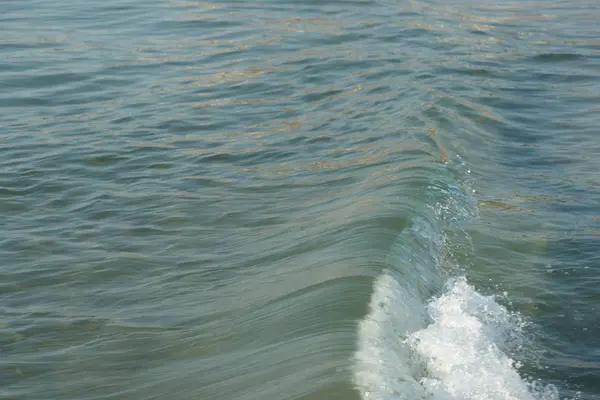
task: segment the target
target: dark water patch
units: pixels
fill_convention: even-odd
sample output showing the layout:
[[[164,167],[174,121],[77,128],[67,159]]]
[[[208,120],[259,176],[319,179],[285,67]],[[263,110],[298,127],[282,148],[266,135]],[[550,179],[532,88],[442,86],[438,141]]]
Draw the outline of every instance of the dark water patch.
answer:
[[[532,57],[532,60],[536,62],[544,62],[542,63],[551,62],[558,62],[573,61],[582,59],[584,56],[579,54],[573,53],[548,53],[544,54],[539,54]]]
[[[349,184],[357,183],[357,177],[345,176],[329,178],[326,176],[320,177],[322,178],[311,180],[298,180],[293,183],[266,184],[265,182],[258,183],[254,185],[245,184],[236,188],[236,191],[240,193],[280,193],[283,191],[291,190],[301,188],[315,188],[324,185],[331,187],[344,187]],[[291,172],[284,169],[279,172],[288,175],[296,175]]]
[[[270,154],[275,156],[279,155],[283,157],[286,155],[276,151],[272,152],[268,150],[263,150],[259,152],[263,154],[256,154],[253,152],[227,153],[212,154],[198,157],[197,160],[198,163],[223,163],[228,164],[238,162],[244,163],[241,161],[247,160],[251,161],[253,159],[266,157]]]
[[[9,108],[29,107],[34,106],[39,106],[46,107],[54,105],[51,100],[37,97],[33,96],[29,96],[19,97],[11,96],[8,98],[4,98],[0,97],[0,107]]]
[[[38,72],[34,75],[29,76],[12,78],[7,81],[4,86],[11,88],[19,87],[21,89],[25,88],[28,89],[41,89],[54,87],[83,81],[89,78],[88,74],[67,72],[43,73]]]
[[[583,73],[583,71],[577,71],[577,73],[570,74],[568,73],[537,72],[532,72],[532,78],[536,81],[548,83],[564,84],[571,83],[587,83],[595,81],[598,81],[599,77],[596,75],[591,75]]]
[[[333,96],[338,95],[345,92],[342,91],[344,90],[331,90],[327,91],[318,93],[310,93],[303,96],[302,97],[302,101],[309,102],[318,102],[326,99],[330,99]]]
[[[215,16],[207,16],[206,18],[199,14],[195,19],[194,14],[190,14],[187,18],[183,16],[180,20],[162,21],[156,24],[155,29],[171,31],[193,29],[201,30],[210,29],[230,29],[244,26],[244,22],[232,20],[229,21],[221,20]]]
[[[118,163],[124,159],[114,154],[108,154],[106,155],[96,155],[91,157],[84,160],[84,164],[93,167],[107,167],[112,166]]]
[[[320,136],[319,136],[307,139],[306,142],[310,144],[330,143],[335,142],[334,138],[328,135],[322,135]]]

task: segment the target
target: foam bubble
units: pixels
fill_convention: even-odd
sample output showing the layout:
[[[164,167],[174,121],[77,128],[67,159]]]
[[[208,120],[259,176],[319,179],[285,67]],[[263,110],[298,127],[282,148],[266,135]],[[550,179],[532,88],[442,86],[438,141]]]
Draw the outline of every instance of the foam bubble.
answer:
[[[558,400],[558,393],[553,386],[535,387],[522,379],[518,372],[516,363],[502,351],[502,345],[514,344],[522,328],[522,323],[517,315],[509,313],[505,308],[495,302],[493,298],[479,294],[462,277],[450,281],[446,292],[428,304],[428,312],[433,322],[425,328],[412,333],[407,340],[411,347],[424,361],[427,367],[427,376],[419,381],[434,400]]]

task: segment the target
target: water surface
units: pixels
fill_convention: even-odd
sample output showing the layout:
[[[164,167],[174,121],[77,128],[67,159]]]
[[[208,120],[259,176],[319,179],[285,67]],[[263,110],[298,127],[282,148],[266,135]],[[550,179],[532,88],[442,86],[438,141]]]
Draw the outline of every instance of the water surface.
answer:
[[[598,4],[590,1],[435,2],[270,0],[259,3],[239,1],[203,2],[155,0],[2,2],[0,11],[0,397],[8,399],[378,399],[484,399],[523,400],[594,399],[600,396],[599,256],[600,148],[600,53]]]

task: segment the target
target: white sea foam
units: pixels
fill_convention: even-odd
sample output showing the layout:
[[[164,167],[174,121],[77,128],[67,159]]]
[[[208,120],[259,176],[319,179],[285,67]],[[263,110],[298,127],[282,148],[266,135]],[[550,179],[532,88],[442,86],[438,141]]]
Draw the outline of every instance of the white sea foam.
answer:
[[[359,325],[359,345],[356,355],[355,383],[363,399],[389,400],[393,399],[476,400],[555,400],[559,398],[556,389],[551,386],[540,387],[531,385],[518,374],[517,363],[502,350],[518,341],[522,325],[519,318],[500,305],[491,297],[481,295],[470,286],[464,278],[455,279],[448,282],[446,291],[439,297],[432,300],[426,308],[429,319],[427,327],[421,311],[425,309],[416,299],[404,294],[404,288],[390,275],[385,273],[375,281],[370,312]]]
[[[419,375],[418,366],[412,360],[412,351],[405,339],[409,333],[425,326],[425,310],[422,304],[413,296],[404,290],[391,275],[384,273],[375,280],[374,289],[371,299],[369,314],[360,322],[358,333],[359,338],[357,351],[355,355],[355,368],[354,377],[356,385],[361,394],[363,399],[376,400],[409,399],[426,399],[426,393],[423,387],[417,380]]]
[[[411,346],[426,363],[428,376],[420,381],[432,398],[442,400],[508,400],[559,399],[556,390],[550,386],[535,389],[519,375],[516,362],[509,357],[502,351],[502,347],[518,341],[522,325],[520,318],[495,302],[494,297],[484,296],[475,291],[462,277],[449,282],[447,291],[428,305],[428,312],[433,321],[429,326],[410,335],[408,342]]]

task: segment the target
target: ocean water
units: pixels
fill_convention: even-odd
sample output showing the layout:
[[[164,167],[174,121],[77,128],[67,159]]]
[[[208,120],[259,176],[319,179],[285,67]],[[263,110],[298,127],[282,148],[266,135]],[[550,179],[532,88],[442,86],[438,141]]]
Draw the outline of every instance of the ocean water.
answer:
[[[589,0],[429,1],[354,0],[342,1],[288,0],[199,2],[178,0],[4,1],[0,1],[0,399],[405,400],[585,400],[600,397],[600,4]]]

